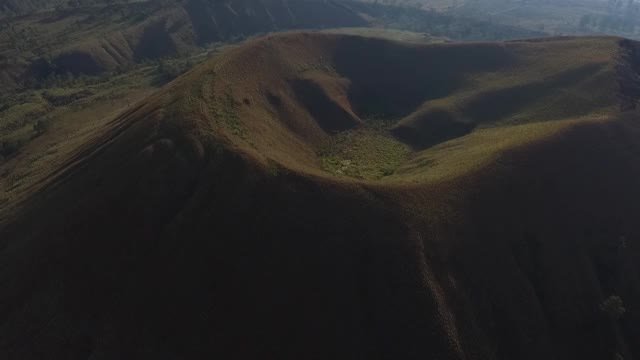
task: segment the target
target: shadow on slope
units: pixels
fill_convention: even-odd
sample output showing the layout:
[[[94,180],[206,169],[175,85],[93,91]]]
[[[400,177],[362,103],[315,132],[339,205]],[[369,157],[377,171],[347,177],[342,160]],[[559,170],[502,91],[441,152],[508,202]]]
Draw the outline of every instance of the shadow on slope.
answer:
[[[402,352],[413,358],[449,353],[446,335],[436,320],[438,310],[431,295],[422,290],[419,262],[406,262],[417,254],[399,219],[374,200],[357,201],[364,194],[286,172],[270,175],[259,164],[194,133],[183,119],[162,118],[153,107],[145,106],[121,118],[107,138],[100,139],[59,176],[56,181],[23,210],[30,215],[1,228],[4,268],[0,275],[4,284],[0,352],[6,358],[36,359],[44,355],[67,358],[107,357],[144,358],[219,356],[241,358],[300,358],[312,349],[319,358],[388,358]],[[31,327],[41,329],[37,337],[25,336]]]
[[[408,115],[424,102],[451,94],[466,83],[465,78],[469,73],[494,72],[514,64],[516,60],[511,52],[501,44],[432,45],[432,46],[404,44],[376,39],[370,39],[352,36],[341,39],[333,56],[337,72],[351,80],[350,99],[357,113],[366,114],[400,116]]]

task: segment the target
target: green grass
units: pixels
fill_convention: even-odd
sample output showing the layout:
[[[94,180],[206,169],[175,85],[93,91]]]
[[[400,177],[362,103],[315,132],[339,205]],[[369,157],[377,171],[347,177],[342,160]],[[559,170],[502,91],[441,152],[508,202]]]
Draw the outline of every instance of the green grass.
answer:
[[[411,159],[398,168],[392,180],[404,183],[429,183],[447,181],[477,171],[495,163],[504,152],[521,147],[525,147],[532,143],[561,134],[565,130],[576,124],[591,121],[602,121],[604,117],[593,117],[560,121],[531,123],[521,125],[486,128],[478,130],[466,136],[458,138],[412,154]]]
[[[472,122],[481,127],[491,127],[604,115],[616,110],[618,102],[615,61],[619,49],[616,41],[606,38],[586,38],[578,41],[557,41],[512,43],[506,46],[504,56],[511,59],[509,66],[502,66],[499,71],[486,71],[467,74],[454,91],[442,97],[424,102],[416,111],[402,120],[401,124],[414,126],[429,119],[429,114],[436,112],[447,113],[453,119]]]
[[[216,113],[217,118],[221,120],[226,127],[236,136],[244,136],[245,131],[240,121],[237,110],[237,105],[231,89],[227,89],[224,94],[217,103],[221,104]]]
[[[478,130],[468,135],[442,143],[426,150],[417,151],[390,135],[385,127],[368,125],[334,135],[329,143],[320,149],[319,154],[323,170],[336,176],[364,180],[383,180],[408,184],[432,183],[450,180],[481,169],[493,163],[505,152],[518,147],[523,147],[544,138],[552,137],[579,122],[604,120],[604,117],[592,117],[568,120],[486,128]]]

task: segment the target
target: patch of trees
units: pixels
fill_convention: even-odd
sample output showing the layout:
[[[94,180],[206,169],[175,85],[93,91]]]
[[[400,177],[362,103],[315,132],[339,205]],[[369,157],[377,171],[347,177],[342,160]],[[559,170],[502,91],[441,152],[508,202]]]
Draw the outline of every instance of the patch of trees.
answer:
[[[190,70],[194,65],[192,61],[188,59],[184,60],[175,60],[163,59],[158,61],[158,64],[156,68],[157,80],[160,82],[168,82],[176,78]]]
[[[58,65],[48,56],[43,56],[32,62],[29,68],[28,73],[24,80],[24,87],[33,89],[63,87],[77,87],[95,85],[107,81],[112,74],[106,73],[98,75],[89,75],[82,73],[74,74],[66,70],[66,68]]]
[[[18,27],[14,24],[10,25],[7,25],[5,31],[7,32],[9,47],[14,50],[19,51],[25,51],[31,49],[38,48],[42,45],[40,41],[40,36],[39,32],[35,28],[31,26],[25,27]]]
[[[42,97],[47,100],[48,103],[54,106],[64,106],[85,98],[94,94],[90,90],[85,89],[80,91],[68,94],[62,95],[53,94],[48,91],[44,91],[42,94]]]

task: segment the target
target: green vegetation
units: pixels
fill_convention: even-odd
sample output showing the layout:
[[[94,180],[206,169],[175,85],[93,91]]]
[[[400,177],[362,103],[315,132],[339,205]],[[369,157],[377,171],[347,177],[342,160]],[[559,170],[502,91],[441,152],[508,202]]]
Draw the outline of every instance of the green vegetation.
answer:
[[[195,65],[220,52],[224,47],[207,48],[197,53],[175,58],[164,58],[156,60],[145,60],[140,63],[121,66],[111,72],[95,75],[66,73],[62,74],[52,73],[41,79],[31,78],[23,84],[23,88],[10,92],[0,93],[0,142],[6,142],[2,152],[4,158],[14,154],[31,140],[43,134],[55,125],[57,121],[70,117],[81,109],[98,104],[113,104],[118,100],[126,99],[133,93],[142,89],[160,87],[191,69]]]
[[[45,118],[43,119],[38,119],[34,125],[33,126],[33,130],[35,134],[35,136],[39,136],[44,134],[51,126],[51,122],[53,121],[49,118]]]
[[[454,139],[421,151],[414,153],[408,161],[398,168],[396,180],[400,182],[413,184],[422,183],[445,182],[458,177],[481,170],[493,163],[505,152],[516,147],[525,147],[539,139],[546,138],[551,138],[574,125],[576,121],[568,120],[566,121],[543,122],[512,126],[504,126],[479,129],[468,135]],[[579,121],[589,121],[587,118]]]
[[[214,70],[210,70],[202,74],[200,78],[189,87],[190,89],[186,94],[182,94],[173,101],[168,111],[170,118],[180,116],[185,113],[197,112],[201,109],[207,109],[207,115],[212,117],[216,122],[236,136],[243,138],[245,134],[245,130],[240,120],[237,108],[239,104],[234,97],[231,87],[226,87],[221,95],[216,92],[217,74]]]
[[[379,120],[368,120],[366,124],[356,129],[350,130],[334,135],[329,142],[320,149],[319,154],[324,170],[336,175],[366,180],[379,180],[385,177],[393,175],[398,167],[405,161],[410,152],[410,147],[389,134],[390,123]]]
[[[158,61],[157,69],[156,70],[159,82],[169,82],[183,74],[192,68],[194,65],[191,58],[184,59],[162,59]]]
[[[216,118],[221,120],[226,127],[228,127],[233,134],[239,136],[243,136],[245,132],[240,121],[237,110],[237,105],[236,101],[233,96],[232,90],[229,88],[227,88],[224,93],[222,97],[215,102],[220,105],[216,110],[215,114]]]
[[[6,158],[16,153],[34,138],[42,135],[50,129],[55,126],[56,122],[73,117],[73,114],[93,105],[102,104],[113,104],[116,100],[125,99],[133,92],[166,83],[165,74],[157,74],[157,65],[149,64],[133,67],[127,72],[118,74],[95,76],[80,75],[56,76],[49,79],[36,88],[26,89],[15,94],[7,94],[0,97],[0,140],[3,144],[1,154]]]

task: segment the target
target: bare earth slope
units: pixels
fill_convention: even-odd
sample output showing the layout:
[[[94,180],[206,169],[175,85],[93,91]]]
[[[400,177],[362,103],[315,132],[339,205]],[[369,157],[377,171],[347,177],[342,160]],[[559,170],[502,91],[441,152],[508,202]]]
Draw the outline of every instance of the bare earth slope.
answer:
[[[288,34],[255,40],[193,70],[102,128],[48,176],[29,180],[7,192],[8,199],[0,209],[0,357],[7,359],[160,359],[216,357],[234,359],[605,359],[640,357],[640,230],[637,225],[640,203],[639,124],[635,113],[634,44],[617,38],[587,38],[503,43],[423,45],[327,34]],[[626,312],[617,320],[600,307],[611,294],[622,298]],[[382,158],[392,150],[398,154],[378,173],[379,158],[361,155],[378,150]]]

